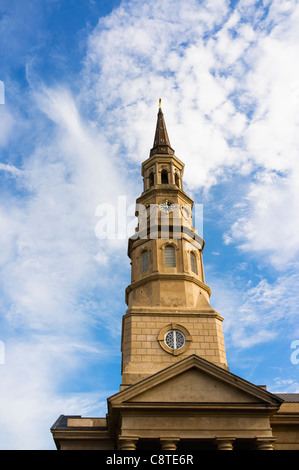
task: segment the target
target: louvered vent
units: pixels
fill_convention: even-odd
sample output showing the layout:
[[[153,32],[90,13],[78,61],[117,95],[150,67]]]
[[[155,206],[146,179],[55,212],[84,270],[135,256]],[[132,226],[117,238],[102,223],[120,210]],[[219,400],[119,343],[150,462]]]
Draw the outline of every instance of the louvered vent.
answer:
[[[175,257],[175,249],[173,246],[169,245],[167,246],[166,246],[164,251],[165,255],[165,266],[168,267],[174,267],[176,266]]]
[[[191,271],[195,273],[197,273],[196,258],[195,254],[191,252],[190,254],[191,264]]]
[[[147,252],[146,250],[142,252],[142,272],[146,272],[148,269],[148,250]]]

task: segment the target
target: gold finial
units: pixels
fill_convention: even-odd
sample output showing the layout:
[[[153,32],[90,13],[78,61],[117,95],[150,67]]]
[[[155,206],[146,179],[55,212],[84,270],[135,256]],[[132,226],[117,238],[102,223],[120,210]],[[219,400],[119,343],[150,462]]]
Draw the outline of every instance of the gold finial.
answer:
[[[161,98],[159,98],[159,107],[161,110]]]

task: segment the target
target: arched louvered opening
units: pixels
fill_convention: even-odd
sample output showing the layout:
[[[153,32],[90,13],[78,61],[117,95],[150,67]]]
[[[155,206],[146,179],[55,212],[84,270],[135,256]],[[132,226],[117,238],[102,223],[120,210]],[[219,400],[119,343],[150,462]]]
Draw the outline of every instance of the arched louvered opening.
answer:
[[[164,184],[168,184],[168,175],[167,170],[162,170],[161,177],[161,183]]]
[[[176,172],[175,175],[175,182],[176,186],[180,187],[180,183],[179,176]]]
[[[165,264],[166,267],[175,267],[176,265],[175,252],[175,248],[171,245],[167,245],[164,250]]]
[[[197,266],[196,257],[194,253],[192,251],[190,254],[191,267],[191,271],[197,274]]]
[[[154,174],[152,171],[149,176],[149,187],[152,187],[154,184]]]
[[[142,272],[146,272],[148,270],[149,264],[149,260],[148,251],[146,250],[145,249],[142,253],[141,258]]]

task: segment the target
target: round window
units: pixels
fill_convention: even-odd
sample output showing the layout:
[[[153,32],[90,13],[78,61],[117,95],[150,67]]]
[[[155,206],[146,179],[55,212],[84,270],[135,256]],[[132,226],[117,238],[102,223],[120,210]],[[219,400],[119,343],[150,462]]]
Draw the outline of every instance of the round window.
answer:
[[[169,330],[165,335],[165,336],[164,340],[166,345],[171,349],[178,349],[182,348],[185,344],[185,336],[181,331],[177,330]]]
[[[192,338],[190,334],[186,328],[176,323],[171,323],[164,326],[160,331],[157,338],[160,345],[162,349],[166,352],[175,356],[182,354],[186,351],[192,342]]]

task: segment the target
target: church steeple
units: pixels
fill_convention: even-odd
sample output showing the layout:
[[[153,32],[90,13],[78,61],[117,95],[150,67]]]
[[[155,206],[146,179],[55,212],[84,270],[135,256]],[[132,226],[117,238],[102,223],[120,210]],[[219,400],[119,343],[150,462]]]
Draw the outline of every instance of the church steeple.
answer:
[[[171,147],[160,103],[158,114],[154,146],[151,150],[150,155],[142,164],[141,171],[144,183],[143,193],[136,199],[136,213],[138,220],[136,231],[130,238],[128,244],[128,255],[131,260],[131,283],[126,290],[127,311],[123,318],[122,335],[122,387],[130,385],[149,376],[182,358],[195,354],[222,367],[227,368],[222,326],[222,317],[210,306],[209,299],[211,291],[205,281],[202,257],[204,242],[193,226],[192,212],[193,200],[183,191],[183,179],[184,163],[174,155],[174,151]]]
[[[174,154],[174,150],[171,146],[161,106],[161,98],[159,101],[159,108],[157,116],[156,128],[153,146],[150,152],[149,158],[144,162],[143,161],[141,172],[144,179],[144,191],[148,191],[150,189],[157,189],[163,185],[165,190],[171,190],[175,187],[183,190],[183,177],[184,165]]]
[[[158,154],[166,154],[173,155],[174,151],[171,146],[167,131],[165,122],[164,117],[161,106],[161,97],[159,100],[159,108],[157,117],[157,121],[153,147],[150,151],[150,156]]]

